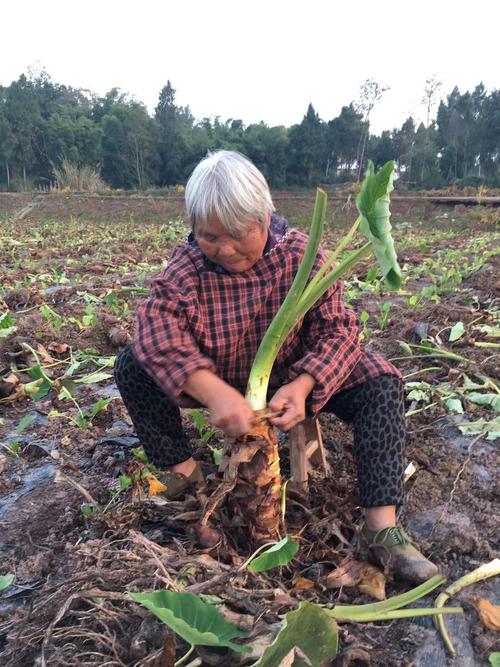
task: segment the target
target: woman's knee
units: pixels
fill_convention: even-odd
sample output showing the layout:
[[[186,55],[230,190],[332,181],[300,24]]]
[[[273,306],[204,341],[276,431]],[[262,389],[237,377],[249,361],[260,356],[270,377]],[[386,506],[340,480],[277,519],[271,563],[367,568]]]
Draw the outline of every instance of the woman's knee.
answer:
[[[114,374],[116,383],[119,389],[127,383],[144,381],[145,374],[142,368],[133,353],[130,345],[122,350],[116,357],[114,368]]]

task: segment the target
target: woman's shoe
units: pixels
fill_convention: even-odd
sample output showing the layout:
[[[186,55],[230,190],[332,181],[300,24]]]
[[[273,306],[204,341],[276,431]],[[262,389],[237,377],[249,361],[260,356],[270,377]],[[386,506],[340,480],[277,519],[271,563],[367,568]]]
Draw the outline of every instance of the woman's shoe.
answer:
[[[204,477],[200,465],[197,463],[192,473],[188,476],[181,473],[176,473],[169,470],[161,471],[155,471],[154,475],[166,488],[160,492],[160,495],[167,497],[169,499],[173,499],[180,495],[192,486],[198,485],[204,481]]]
[[[388,568],[392,573],[395,579],[403,580],[412,583],[418,584],[422,583],[438,573],[438,568],[419,551],[411,539],[401,527],[391,527],[376,531],[369,530],[365,524],[361,532],[375,562],[384,568]]]

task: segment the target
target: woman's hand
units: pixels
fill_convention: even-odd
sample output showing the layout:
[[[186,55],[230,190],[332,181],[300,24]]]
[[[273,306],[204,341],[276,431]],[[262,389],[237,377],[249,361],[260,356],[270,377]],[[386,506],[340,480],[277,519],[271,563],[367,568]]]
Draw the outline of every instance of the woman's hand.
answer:
[[[208,369],[200,369],[190,375],[183,386],[183,391],[194,398],[208,409],[210,414],[210,422],[224,431],[228,437],[239,437],[249,432],[253,422],[253,411],[243,396],[235,389]]]
[[[286,432],[305,419],[305,402],[314,385],[314,378],[306,373],[300,375],[291,382],[283,386],[275,393],[268,406],[271,410],[283,413],[278,417],[273,418],[269,421],[279,429]]]
[[[212,424],[222,429],[227,436],[236,438],[248,433],[251,429],[253,421],[253,412],[250,406],[245,399],[238,391],[226,384],[225,387],[219,387],[217,394],[210,398],[206,405],[210,414],[210,420]]]

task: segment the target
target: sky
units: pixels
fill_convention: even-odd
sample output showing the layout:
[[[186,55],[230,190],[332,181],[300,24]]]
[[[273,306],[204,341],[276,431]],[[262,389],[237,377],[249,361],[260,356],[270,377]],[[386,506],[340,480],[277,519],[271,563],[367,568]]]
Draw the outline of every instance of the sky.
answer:
[[[500,2],[496,0],[401,0],[336,2],[332,0],[283,1],[279,0],[181,0],[176,3],[165,0],[88,0],[84,2],[25,0],[18,3],[4,3],[1,9],[0,84],[8,85],[29,67],[46,70],[53,81],[103,94],[115,86],[144,103],[153,114],[161,88],[170,80],[176,91],[176,104],[189,105],[194,117],[240,118],[246,124],[263,121],[270,125],[291,125],[300,122],[310,101],[323,120],[330,120],[339,114],[342,106],[358,99],[361,82],[370,78],[389,88],[371,114],[372,132],[399,127],[410,114],[419,121],[427,116],[422,101],[426,79],[433,77],[442,82],[441,95],[445,97],[456,84],[462,90],[472,90],[481,80],[489,91],[500,86],[500,66],[498,30],[500,23]]]

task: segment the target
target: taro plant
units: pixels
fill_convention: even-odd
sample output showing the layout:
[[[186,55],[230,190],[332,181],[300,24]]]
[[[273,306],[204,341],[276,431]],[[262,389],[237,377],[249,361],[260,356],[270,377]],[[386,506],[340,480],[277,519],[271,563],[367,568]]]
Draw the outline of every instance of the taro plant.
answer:
[[[10,440],[8,444],[0,442],[0,446],[2,447],[13,456],[19,457],[19,451],[21,446],[21,442],[20,438],[22,435],[31,425],[36,419],[36,414],[31,413],[24,416],[19,423],[15,429],[16,437]]]
[[[327,197],[325,192],[318,189],[308,243],[301,263],[288,294],[266,332],[258,350],[251,369],[246,392],[246,399],[255,412],[255,424],[251,432],[236,440],[229,454],[229,462],[224,471],[224,481],[227,490],[233,489],[227,501],[231,512],[244,526],[245,538],[256,544],[278,539],[280,535],[280,505],[281,481],[277,438],[266,412],[268,386],[274,362],[283,343],[295,326],[332,285],[368,255],[374,253],[382,271],[382,275],[389,289],[400,289],[401,273],[397,261],[390,225],[389,194],[393,188],[393,162],[387,162],[376,175],[372,162],[356,199],[359,216],[350,230],[311,279],[310,274],[316,259],[324,225]],[[351,252],[344,253],[358,230],[366,237],[367,242]],[[208,520],[205,513],[202,525]],[[339,256],[343,257],[335,267]]]
[[[216,434],[216,430],[210,427],[202,412],[197,409],[190,409],[186,411],[192,418],[198,433],[200,439],[207,445],[211,452],[215,464],[220,466],[223,452],[223,448],[215,447],[209,443]]]
[[[93,421],[98,414],[104,410],[113,399],[110,397],[101,399],[96,402],[88,409],[82,409],[72,394],[71,389],[64,385],[58,395],[59,400],[69,400],[74,404],[77,409],[77,413],[75,417],[70,417],[56,411],[51,411],[49,414],[50,417],[67,417],[77,426],[82,429],[87,429],[91,427]]]
[[[338,651],[338,623],[347,622],[368,623],[420,616],[432,616],[439,617],[443,614],[462,614],[462,608],[406,608],[445,582],[443,576],[437,575],[421,585],[405,593],[380,602],[358,605],[338,605],[331,608],[308,602],[302,602],[297,609],[287,614],[279,632],[272,643],[266,647],[262,656],[252,667],[275,667],[279,665],[306,664],[318,667],[326,661],[335,659]],[[236,643],[235,639],[245,639],[248,635],[226,620],[213,604],[208,604],[192,593],[162,590],[148,593],[127,593],[129,598],[145,607],[183,639],[190,647],[187,653],[176,661],[176,665],[182,664],[194,650],[196,646],[226,647],[240,653],[251,653],[251,646]]]

